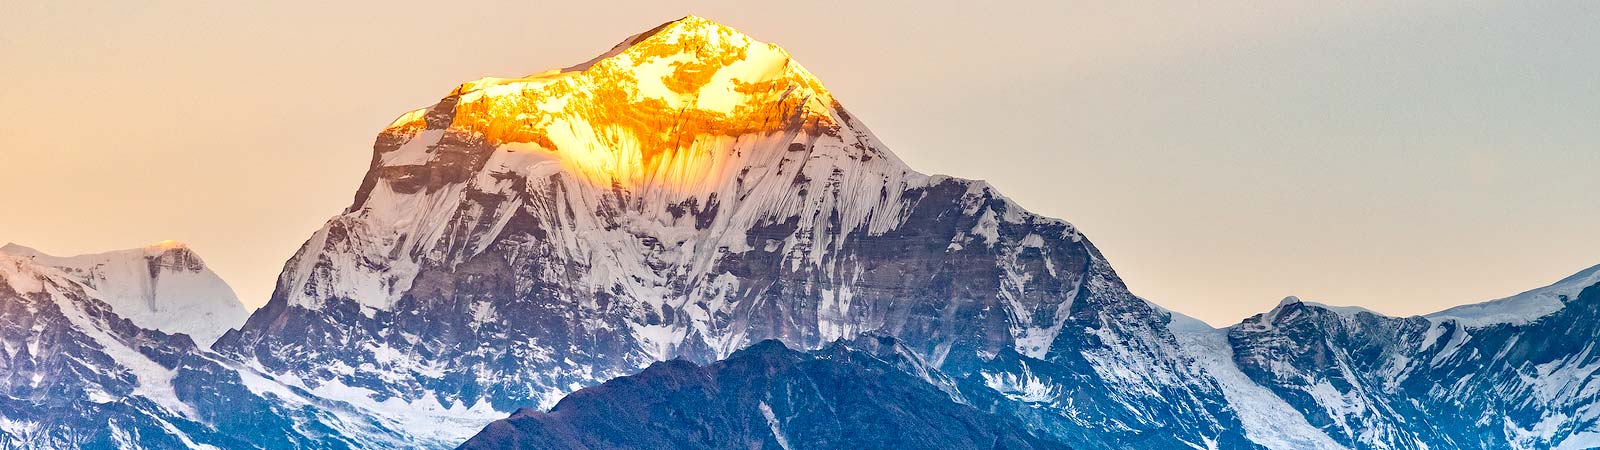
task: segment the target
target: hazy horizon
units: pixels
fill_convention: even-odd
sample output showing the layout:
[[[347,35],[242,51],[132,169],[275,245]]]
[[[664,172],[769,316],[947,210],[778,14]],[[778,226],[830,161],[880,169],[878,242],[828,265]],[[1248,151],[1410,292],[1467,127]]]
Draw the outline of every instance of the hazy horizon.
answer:
[[[1139,296],[1220,327],[1269,309],[1285,296],[1406,316],[1509,296],[1599,264],[1600,192],[1600,77],[1600,4],[1455,2],[1169,6],[1031,2],[980,8],[938,2],[907,11],[879,5],[770,10],[734,2],[597,9],[516,3],[439,13],[423,1],[383,7],[154,3],[118,5],[4,4],[0,13],[0,153],[6,220],[0,221],[0,239],[62,256],[143,246],[170,238],[190,244],[254,309],[266,302],[281,266],[317,227],[348,205],[368,165],[374,135],[396,115],[437,101],[459,83],[486,76],[519,76],[583,62],[630,35],[690,13],[707,17],[788,49],[895,153],[921,172],[986,180],[1034,212],[1071,221],[1085,232]]]

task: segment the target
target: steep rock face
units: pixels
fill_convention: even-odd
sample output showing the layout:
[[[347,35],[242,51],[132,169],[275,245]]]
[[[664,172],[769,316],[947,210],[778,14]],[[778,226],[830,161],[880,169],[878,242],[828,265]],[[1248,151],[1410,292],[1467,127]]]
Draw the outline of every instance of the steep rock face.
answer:
[[[1023,425],[953,402],[936,386],[915,377],[873,353],[854,350],[841,345],[807,354],[791,351],[776,341],[765,341],[734,353],[730,358],[702,367],[680,360],[656,363],[637,375],[622,377],[572,394],[548,412],[525,410],[492,424],[463,445],[462,449],[730,449],[946,449],[953,448],[1016,449],[1069,449],[1032,436]]]
[[[67,272],[40,264],[35,258],[0,254],[0,448],[35,449],[86,448],[121,449],[177,448],[301,448],[334,449],[394,446],[398,435],[351,408],[303,396],[294,389],[222,361],[196,347],[189,338],[142,328],[114,312],[111,304],[98,297],[99,291],[80,282],[81,272]]]
[[[1023,357],[1059,372],[1051,433],[1182,447],[1243,441],[1213,382],[1194,369],[1166,325],[1167,314],[1131,295],[1094,246],[1066,222],[1031,214],[981,182],[920,174],[906,167],[783,50],[703,19],[690,16],[630,38],[599,58],[571,68],[515,79],[486,79],[462,85],[434,106],[405,114],[378,137],[372,165],[352,206],[316,233],[288,263],[271,302],[216,345],[217,350],[305,383],[314,394],[372,407],[394,420],[426,423],[445,418],[487,422],[515,409],[551,405],[564,394],[674,357],[706,364],[766,338],[807,350],[869,331],[894,335],[935,367],[973,383],[1023,370],[1014,360]]]
[[[172,241],[165,241],[143,248],[65,257],[52,256],[18,244],[8,244],[0,248],[0,253],[30,259],[37,263],[58,269],[88,287],[95,289],[117,314],[142,328],[189,335],[200,347],[207,347],[230,328],[242,326],[249,313],[229,286],[205,265],[202,259],[185,245]]]
[[[1290,299],[1268,314],[1258,315],[1232,328],[1228,333],[1239,369],[1301,411],[1305,419],[1345,446],[1354,448],[1575,449],[1600,447],[1600,376],[1600,356],[1593,351],[1600,339],[1600,327],[1594,319],[1600,312],[1600,283],[1582,287],[1565,281],[1533,292],[1550,294],[1559,304],[1553,309],[1540,307],[1512,315],[1528,318],[1498,323],[1474,320],[1464,325],[1455,315],[1395,318],[1364,312],[1344,313]],[[1502,314],[1511,310],[1490,304]]]

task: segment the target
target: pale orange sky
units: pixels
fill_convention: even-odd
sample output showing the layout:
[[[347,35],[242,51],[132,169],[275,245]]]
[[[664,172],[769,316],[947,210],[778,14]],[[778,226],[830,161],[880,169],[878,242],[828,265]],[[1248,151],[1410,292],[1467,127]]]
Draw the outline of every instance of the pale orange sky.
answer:
[[[368,162],[375,133],[403,111],[431,104],[461,82],[485,76],[518,76],[582,62],[634,33],[693,12],[786,47],[902,158],[921,171],[986,180],[1034,211],[1069,220],[1085,230],[1139,295],[1221,326],[1268,309],[1286,294],[1405,316],[1500,297],[1547,284],[1600,261],[1600,31],[1600,2],[1519,2],[1015,2],[991,6],[954,2],[639,2],[598,7],[585,2],[382,3],[107,2],[99,5],[24,0],[0,4],[0,238],[60,255],[135,247],[170,238],[188,242],[254,307],[265,302],[283,263],[320,224],[348,204]]]

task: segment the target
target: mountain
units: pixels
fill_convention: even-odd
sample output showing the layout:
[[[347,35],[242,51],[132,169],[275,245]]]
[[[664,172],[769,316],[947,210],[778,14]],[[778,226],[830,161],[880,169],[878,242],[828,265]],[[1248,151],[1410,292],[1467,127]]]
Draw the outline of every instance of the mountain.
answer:
[[[351,406],[323,400],[198,348],[190,338],[144,327],[118,314],[129,297],[104,297],[106,292],[122,294],[114,285],[103,291],[90,286],[87,281],[128,280],[117,278],[116,263],[144,257],[144,251],[115,252],[84,259],[96,264],[55,268],[62,260],[39,256],[18,256],[20,249],[13,245],[0,254],[0,448],[52,449],[69,448],[122,449],[187,448],[293,448],[316,449],[391,448],[402,444],[401,435]],[[162,251],[151,255],[152,266],[164,277],[170,268],[155,265],[177,260],[200,261]]]
[[[1433,392],[1401,392],[1413,372],[1467,377],[1486,362],[1398,347],[1459,328],[1483,345],[1527,345],[1538,336],[1515,321],[1464,321],[1472,307],[1430,317],[1396,318],[1293,301],[1228,329],[1216,330],[1164,310],[1131,294],[1098,248],[1069,223],[1030,213],[983,182],[919,173],[906,166],[783,49],[692,15],[638,34],[583,64],[519,78],[487,78],[462,84],[434,105],[404,114],[377,137],[369,170],[349,207],[315,233],[286,265],[269,304],[214,346],[218,352],[328,399],[359,406],[401,429],[425,426],[431,435],[466,438],[512,411],[547,410],[566,394],[673,359],[706,366],[764,339],[807,352],[868,334],[890,336],[927,364],[921,370],[961,404],[1026,424],[1041,437],[1078,448],[1536,448],[1588,429],[1582,411],[1562,409],[1586,384],[1513,416],[1479,416],[1478,427],[1508,417],[1498,435],[1447,427],[1441,415],[1469,399]],[[1488,307],[1546,325],[1575,318],[1556,312],[1548,288]],[[1541,370],[1522,366],[1500,375],[1507,384],[1518,375],[1545,384]],[[1565,349],[1538,357],[1584,360],[1585,350]],[[1561,288],[1581,287],[1589,276],[1578,276]]]
[[[895,353],[879,354],[839,344],[808,353],[795,352],[770,339],[735,352],[730,358],[703,367],[681,360],[654,363],[639,374],[617,378],[568,396],[548,412],[525,409],[496,422],[460,447],[466,449],[596,450],[601,449],[842,449],[1065,449],[1069,447],[1033,437],[1025,426],[953,401],[937,386],[902,371],[893,361]],[[893,346],[892,339],[885,337],[879,345]]]
[[[1218,383],[1229,407],[1238,412],[1244,433],[1252,443],[1275,449],[1584,449],[1600,447],[1600,376],[1600,356],[1593,351],[1600,338],[1600,282],[1575,290],[1590,270],[1533,292],[1550,294],[1562,303],[1558,308],[1526,322],[1466,326],[1455,320],[1426,317],[1394,318],[1358,308],[1330,307],[1289,297],[1273,310],[1222,330],[1175,317],[1173,330],[1201,370]],[[547,413],[527,409],[492,424],[461,448],[721,448],[714,445],[772,445],[770,436],[789,436],[797,422],[807,431],[852,436],[856,426],[908,423],[871,416],[836,422],[827,421],[859,411],[830,403],[840,398],[874,398],[873,405],[909,411],[896,403],[909,396],[866,393],[834,394],[828,387],[872,384],[858,380],[768,384],[793,365],[793,359],[757,359],[742,353],[771,354],[782,346],[770,341],[702,369],[686,362],[658,363],[637,376],[623,378],[571,395]],[[865,378],[890,380],[892,385],[916,385],[925,392],[916,398],[946,400],[992,413],[1003,422],[1029,429],[1049,423],[1036,403],[1065,394],[1083,395],[1086,388],[1050,381],[1050,374],[1023,369],[1023,377],[986,377],[983,384],[966,383],[946,376],[888,337],[861,337],[812,352],[820,365],[870,360],[896,369]],[[788,419],[767,435],[756,415],[767,399],[797,396],[825,403],[799,409],[818,413],[774,414]],[[810,445],[785,445],[780,448],[862,448],[874,444],[846,440]],[[726,439],[695,441],[707,422],[716,424],[709,433]],[[1018,399],[1032,408],[1007,408],[997,397]],[[716,368],[724,365],[747,368],[728,376]],[[953,448],[982,447],[956,438]],[[1118,442],[1126,447],[1145,448],[1141,443]]]
[[[1394,318],[1366,312],[1343,312],[1289,298],[1270,312],[1252,317],[1226,331],[1239,370],[1300,412],[1303,418],[1342,445],[1354,448],[1571,449],[1600,448],[1600,355],[1594,351],[1600,339],[1600,281],[1592,280],[1594,268],[1552,285],[1506,300],[1457,308],[1424,317]],[[1554,305],[1526,303],[1516,308],[1510,307],[1529,299],[1553,299]],[[1462,318],[1463,314],[1493,310],[1496,320],[1483,320],[1483,314]]]
[[[282,377],[300,380],[316,395],[372,408],[397,423],[421,426],[456,419],[462,428],[442,432],[468,438],[484,424],[522,408],[547,408],[568,393],[675,358],[706,365],[763,339],[807,350],[870,332],[893,336],[954,378],[1003,384],[1032,373],[1078,389],[1052,398],[998,397],[990,403],[1020,411],[1047,410],[1040,427],[1071,441],[1137,442],[1152,448],[1187,448],[1215,441],[1236,448],[1248,446],[1214,383],[1195,371],[1166,324],[1169,315],[1130,293],[1099,251],[1071,224],[1028,212],[983,182],[922,174],[909,169],[783,49],[692,15],[636,35],[587,63],[520,78],[488,78],[462,84],[433,106],[406,113],[377,137],[370,168],[350,207],[315,233],[286,265],[270,302],[214,346],[218,351]]]
[[[377,136],[370,166],[350,206],[314,233],[285,265],[271,299],[238,327],[193,318],[224,318],[235,299],[188,248],[176,245],[59,259],[15,245],[0,253],[0,448],[426,448],[524,446],[567,448],[804,448],[910,446],[1109,449],[1564,449],[1600,447],[1599,323],[1600,267],[1507,299],[1410,318],[1286,299],[1272,310],[1219,330],[1132,295],[1104,255],[1074,225],[1029,212],[981,181],[922,174],[906,166],[785,50],[693,15],[641,33],[583,64],[518,78],[487,78],[459,85],[436,104],[404,114]]]
[[[0,247],[0,253],[30,259],[37,263],[59,269],[84,285],[97,291],[100,298],[111,306],[118,316],[125,318],[142,328],[189,336],[202,347],[208,346],[230,328],[242,326],[249,313],[229,286],[206,266],[202,260],[184,244],[172,241],[164,241],[144,248],[65,257],[52,256],[14,243]]]

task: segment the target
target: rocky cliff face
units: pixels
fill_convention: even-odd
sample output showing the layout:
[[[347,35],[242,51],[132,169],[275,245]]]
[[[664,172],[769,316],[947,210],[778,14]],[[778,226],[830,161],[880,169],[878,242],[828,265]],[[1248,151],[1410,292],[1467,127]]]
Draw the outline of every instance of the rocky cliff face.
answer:
[[[982,182],[924,175],[907,168],[785,51],[704,19],[689,17],[631,37],[603,56],[578,66],[517,79],[485,79],[461,85],[436,105],[405,114],[377,138],[372,166],[352,206],[315,234],[286,266],[273,299],[238,332],[220,340],[217,350],[306,382],[314,391],[355,403],[382,403],[397,420],[473,416],[488,421],[522,407],[548,407],[569,392],[676,357],[706,364],[765,338],[806,350],[871,331],[893,335],[937,366],[960,377],[1003,376],[1023,363],[1052,366],[1060,381],[1097,390],[1043,402],[1069,416],[1051,426],[1064,435],[1090,431],[1172,444],[1239,440],[1212,384],[1194,373],[1165,324],[1166,314],[1130,294],[1099,252],[1071,224],[1029,213]]]

